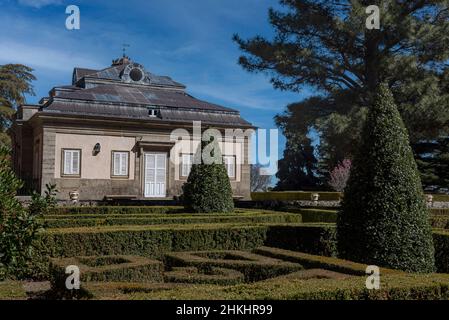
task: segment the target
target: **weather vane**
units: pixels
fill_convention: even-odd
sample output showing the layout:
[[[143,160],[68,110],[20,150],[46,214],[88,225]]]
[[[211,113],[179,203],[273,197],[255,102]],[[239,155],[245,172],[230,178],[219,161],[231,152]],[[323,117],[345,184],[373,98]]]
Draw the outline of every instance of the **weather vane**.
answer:
[[[126,56],[126,48],[128,48],[131,46],[128,44],[122,44],[123,57],[125,58]]]

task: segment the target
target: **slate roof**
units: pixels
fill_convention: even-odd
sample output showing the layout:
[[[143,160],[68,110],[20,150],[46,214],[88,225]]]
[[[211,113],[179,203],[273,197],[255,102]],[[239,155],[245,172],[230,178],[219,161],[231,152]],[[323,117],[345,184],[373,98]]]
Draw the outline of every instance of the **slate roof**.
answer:
[[[94,116],[103,116],[126,119],[145,120],[150,122],[159,121],[182,122],[201,121],[205,123],[219,125],[227,124],[235,126],[241,126],[246,127],[252,125],[245,120],[237,113],[230,113],[212,112],[197,110],[174,108],[160,108],[156,117],[150,117],[148,108],[140,106],[115,105],[78,103],[66,103],[57,101],[53,103],[50,108],[45,109],[45,113],[57,114],[76,115],[85,117]]]
[[[194,120],[206,123],[247,127],[252,125],[242,118],[237,110],[225,107],[197,99],[185,92],[185,86],[165,76],[157,76],[147,71],[141,66],[124,58],[113,62],[113,66],[100,70],[81,68],[75,68],[73,74],[72,85],[55,87],[51,90],[49,99],[42,109],[42,113],[76,115],[85,117],[92,116],[101,116],[152,121],[189,122]],[[135,65],[140,67],[145,76],[145,81],[136,82],[124,81],[123,73]],[[157,111],[157,117],[151,117],[149,111],[153,109]]]
[[[96,70],[83,68],[74,68],[74,74],[73,83],[74,85],[80,80],[85,77],[101,79],[110,80],[121,81],[121,76],[125,67],[130,63],[125,63],[117,65],[113,65],[104,69],[100,70]],[[146,76],[150,84],[164,86],[176,87],[185,88],[183,84],[173,81],[170,77],[166,76],[159,76],[151,73],[145,70]]]
[[[73,77],[73,84],[74,84],[81,79],[86,76],[90,74],[92,74],[98,72],[98,70],[83,68],[74,68]]]

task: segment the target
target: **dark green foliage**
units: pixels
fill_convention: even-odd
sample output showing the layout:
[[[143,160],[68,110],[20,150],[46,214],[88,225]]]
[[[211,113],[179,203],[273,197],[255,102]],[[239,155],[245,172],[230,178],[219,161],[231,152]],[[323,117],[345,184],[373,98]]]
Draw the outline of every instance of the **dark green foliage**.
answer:
[[[369,113],[363,132],[361,145],[354,158],[352,169],[337,222],[338,250],[340,257],[354,261],[413,272],[432,272],[434,268],[434,252],[428,215],[418,171],[408,139],[408,135],[390,92],[386,86],[381,85]]]
[[[6,132],[9,127],[12,118],[18,105],[25,103],[25,95],[34,95],[33,87],[30,83],[36,79],[32,73],[33,69],[23,65],[17,64],[7,64],[5,65],[0,65],[0,146],[10,144],[10,140]]]
[[[283,90],[314,92],[314,96],[288,106],[286,111],[275,118],[286,137],[295,139],[306,138],[312,128],[320,137],[319,155],[320,167],[325,172],[333,168],[343,159],[351,156],[359,139],[362,126],[371,97],[378,83],[384,81],[390,84],[401,113],[414,141],[433,138],[448,133],[449,70],[447,62],[449,55],[449,36],[448,1],[419,0],[397,1],[393,0],[371,1],[281,0],[279,8],[269,10],[269,23],[273,30],[273,37],[255,36],[245,40],[238,36],[234,38],[244,55],[238,61],[248,72],[258,72],[268,74],[274,87]],[[380,30],[367,30],[365,23],[368,16],[364,10],[370,5],[378,5],[380,9]]]
[[[427,275],[394,274],[382,276],[381,281],[381,286],[379,290],[370,290],[365,287],[366,276],[349,277],[344,279],[313,279],[292,281],[290,274],[261,282],[231,286],[202,286],[200,291],[197,286],[192,286],[168,284],[121,283],[110,283],[104,284],[88,283],[86,287],[88,291],[94,299],[120,299],[127,300],[131,299],[150,300],[158,299],[197,300],[280,300],[445,300],[449,299],[448,275],[437,274]]]
[[[319,192],[321,191],[313,192],[288,191],[282,192],[271,191],[269,192],[255,192],[251,193],[251,197],[253,201],[297,201],[295,200],[302,201],[311,201],[312,193],[319,193],[319,201],[336,201],[340,200],[342,194],[338,192]]]
[[[171,271],[165,272],[164,277],[165,282],[180,283],[206,284],[225,285],[233,285],[238,284],[244,282],[244,276],[241,272],[232,269],[222,268],[213,267],[208,270],[199,270],[195,267],[174,267]]]
[[[336,254],[335,233],[335,227],[331,225],[266,225],[250,226],[243,224],[206,224],[200,225],[190,224],[188,225],[145,226],[136,226],[57,229],[43,233],[36,243],[42,258],[35,261],[40,264],[40,271],[44,276],[48,267],[47,256],[58,257],[63,257],[105,255],[138,255],[156,258],[161,258],[165,252],[176,251],[209,250],[244,250],[253,249],[263,245],[281,247],[287,249],[304,251],[309,253],[332,256]]]
[[[445,273],[449,273],[449,234],[446,229],[445,231],[433,231],[433,239],[435,250],[435,264],[438,272]]]
[[[246,282],[251,282],[263,280],[303,269],[301,265],[297,264],[242,251],[202,251],[198,252],[175,252],[166,254],[164,260],[167,267],[195,267],[206,272],[211,271],[215,268],[220,268],[233,269],[241,272],[244,274]]]
[[[449,216],[449,208],[432,208],[430,209],[430,213],[431,215],[440,216]]]
[[[68,214],[73,215],[88,214],[97,215],[106,214],[110,215],[123,214],[159,214],[180,213],[185,212],[184,208],[175,206],[83,206],[76,206],[72,207],[60,207],[50,208],[48,214],[63,215]]]
[[[48,267],[47,256],[54,257],[60,257],[117,255],[137,255],[155,258],[161,258],[165,252],[176,251],[221,249],[225,250],[240,249],[250,249],[263,245],[265,239],[268,226],[226,225],[197,225],[193,224],[186,226],[175,225],[159,226],[140,226],[89,228],[59,229],[43,234],[35,243],[42,257],[34,262],[39,263],[39,270],[42,276],[46,274]]]
[[[64,215],[63,216],[51,215],[44,218],[46,228],[78,227],[124,225],[130,225],[185,224],[212,223],[245,223],[249,224],[264,223],[288,223],[290,222],[297,223],[301,222],[301,215],[271,212],[262,212],[258,213],[254,212],[253,214],[233,214],[227,215],[207,214],[189,215],[191,216],[181,215],[147,215],[143,214],[131,215],[85,215],[70,216]]]
[[[336,231],[333,225],[324,225],[286,225],[272,226],[270,227],[266,236],[265,245],[275,247],[326,256],[337,256],[336,237]]]
[[[231,213],[234,209],[234,205],[232,195],[232,190],[228,175],[222,159],[220,148],[217,142],[214,138],[209,144],[202,142],[195,155],[195,160],[193,164],[187,181],[183,187],[183,200],[185,208],[188,212],[201,213]],[[205,159],[205,155],[214,160],[209,162]],[[211,152],[207,154],[206,149],[204,148],[211,148]]]
[[[436,188],[449,188],[449,137],[442,137],[437,139],[428,141],[420,141],[414,144],[413,147],[415,153],[415,157],[421,174],[421,179],[424,187],[432,186]]]
[[[302,143],[290,138],[287,142],[286,148],[283,152],[283,158],[278,163],[278,171],[276,174],[278,181],[274,190],[280,191],[303,190],[315,190],[320,183],[319,179],[315,175],[317,168],[317,160],[314,154],[314,148],[309,139]]]
[[[430,219],[430,223],[432,227],[432,228],[449,229],[449,217],[447,216],[440,215],[438,216],[432,216]]]
[[[68,275],[65,272],[66,267],[72,265],[78,266],[80,270],[80,277],[81,285],[86,282],[93,281],[122,281],[159,282],[163,282],[163,266],[162,262],[143,257],[135,256],[120,256],[81,257],[65,258],[52,258],[50,261],[49,271],[51,283],[54,289],[66,291],[65,282]]]
[[[449,202],[449,195],[445,194],[434,194],[432,195],[433,197],[433,201],[436,202]]]
[[[31,204],[29,205],[28,210],[31,215],[46,215],[50,213],[57,205],[56,194],[58,191],[55,184],[50,184],[46,184],[45,196],[41,196],[41,195],[33,191]]]
[[[236,249],[250,249],[263,245],[282,247],[287,249],[298,250],[316,254],[331,255],[335,253],[335,227],[331,225],[266,225],[250,226],[243,224],[205,224],[199,225],[190,224],[186,225],[146,226],[102,227],[98,229],[92,228],[79,228],[55,229],[42,234],[37,242],[42,251],[47,250],[51,257],[60,257],[125,254],[123,255],[142,255],[151,257],[160,258],[164,252],[170,251],[223,249],[227,250]]]
[[[294,212],[300,214],[302,218],[302,222],[307,223],[319,222],[320,223],[335,223],[337,220],[337,211],[335,210],[310,209],[309,209],[287,209],[287,211],[292,212]]]
[[[255,248],[254,252],[258,254],[286,261],[288,261],[300,264],[309,269],[314,268],[324,269],[348,274],[361,276],[366,275],[366,265],[336,258],[334,257],[330,257],[313,255],[301,252],[287,250],[283,249],[266,247]],[[381,270],[381,274],[394,273],[398,273],[398,271],[382,268]]]
[[[0,147],[0,278],[7,277],[11,277],[18,278],[26,276],[30,271],[30,267],[33,254],[33,249],[32,242],[36,239],[38,232],[41,228],[41,222],[37,219],[38,215],[25,209],[15,197],[18,190],[22,187],[22,183],[15,175],[11,167],[10,158],[10,151],[4,147]]]

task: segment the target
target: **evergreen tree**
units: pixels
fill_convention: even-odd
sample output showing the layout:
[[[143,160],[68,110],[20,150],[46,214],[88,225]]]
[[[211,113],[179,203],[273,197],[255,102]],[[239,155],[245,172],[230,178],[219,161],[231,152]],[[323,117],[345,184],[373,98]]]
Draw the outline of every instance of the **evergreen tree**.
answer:
[[[234,209],[233,196],[231,185],[226,169],[223,163],[221,151],[217,141],[214,139],[208,142],[203,141],[196,151],[193,164],[187,181],[183,187],[183,196],[184,206],[187,211],[197,213],[232,213]],[[208,162],[204,157],[208,157],[213,161]]]
[[[25,103],[25,94],[29,94],[34,95],[33,87],[30,82],[36,79],[32,73],[33,69],[23,65],[17,64],[7,64],[5,65],[0,65],[0,145],[10,145],[10,140],[7,134],[7,130],[9,127],[11,119],[18,105]]]
[[[434,268],[434,252],[431,229],[418,170],[409,142],[407,132],[392,96],[386,85],[381,85],[369,113],[363,130],[361,143],[355,155],[348,184],[346,188],[341,210],[338,216],[337,225],[338,253],[341,257],[354,261],[413,272],[432,272]]]
[[[305,89],[316,90],[317,94],[305,100],[289,105],[285,113],[280,114],[275,118],[278,125],[286,128],[290,135],[306,137],[312,127],[320,135],[319,161],[325,165],[319,168],[325,171],[330,170],[345,158],[350,158],[359,139],[362,126],[376,86],[382,82],[388,83],[413,142],[447,134],[449,126],[449,70],[447,62],[449,58],[449,5],[447,0],[314,0],[280,0],[281,10],[269,9],[269,21],[274,31],[274,38],[254,37],[246,40],[236,35],[234,39],[244,53],[239,62],[243,68],[251,72],[268,73],[275,88],[300,92]],[[370,5],[378,5],[380,9],[380,30],[368,30],[365,25],[368,15],[364,10]]]
[[[437,139],[417,142],[414,146],[415,156],[421,175],[421,179],[424,187],[432,187],[436,190],[442,188],[449,188],[449,137],[441,137]]]
[[[4,146],[0,146],[0,281],[5,278],[22,278],[30,275],[33,255],[33,243],[36,239],[39,231],[42,227],[42,223],[39,218],[42,212],[36,210],[32,211],[23,207],[16,197],[18,191],[23,185],[22,181],[16,177],[11,167],[10,150]],[[34,206],[35,197],[31,206]]]
[[[310,145],[310,141],[303,143],[292,143],[294,139],[289,139],[283,154],[283,158],[278,161],[278,171],[276,174],[278,181],[274,190],[280,191],[303,190],[314,190],[319,184],[319,179],[315,176],[317,165],[317,161],[314,155],[313,146]]]

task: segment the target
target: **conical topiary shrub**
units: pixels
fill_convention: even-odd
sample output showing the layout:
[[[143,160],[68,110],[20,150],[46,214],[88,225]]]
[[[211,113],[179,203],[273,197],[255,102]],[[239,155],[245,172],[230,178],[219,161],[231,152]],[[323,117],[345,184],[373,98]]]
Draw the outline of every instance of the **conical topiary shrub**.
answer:
[[[413,272],[434,272],[434,251],[431,231],[420,178],[409,142],[408,135],[391,93],[386,85],[380,85],[372,107],[369,112],[363,131],[359,149],[354,158],[350,176],[337,222],[338,249],[340,257],[354,261]]]
[[[201,213],[230,213],[234,211],[234,207],[231,184],[225,167],[223,163],[220,149],[217,142],[214,140],[210,142],[202,142],[195,155],[194,163],[192,166],[187,182],[183,185],[183,200],[185,209],[190,212]],[[205,162],[202,156],[202,151],[209,143],[208,150],[212,150],[208,155],[213,159],[213,163]]]

